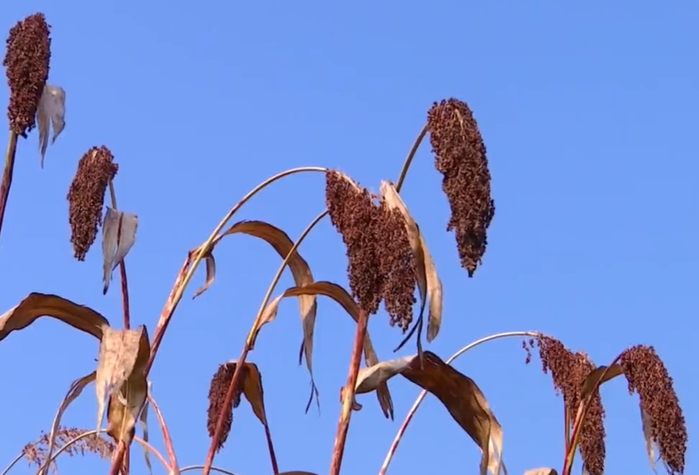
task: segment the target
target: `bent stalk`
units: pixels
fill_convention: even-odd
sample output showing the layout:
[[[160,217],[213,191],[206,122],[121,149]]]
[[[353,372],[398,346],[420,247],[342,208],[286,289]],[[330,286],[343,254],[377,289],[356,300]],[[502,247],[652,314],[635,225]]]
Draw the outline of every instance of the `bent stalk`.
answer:
[[[379,475],[385,475],[401,440],[405,433],[409,424],[428,393],[426,390],[422,390],[404,420],[395,437],[380,469]],[[516,331],[512,332],[508,332],[491,335],[477,340],[462,348],[449,358],[445,364],[450,364],[465,353],[476,347],[488,342],[499,339],[513,337],[530,337],[535,338],[539,335],[537,332],[525,331]]]
[[[217,448],[222,434],[224,421],[231,409],[231,403],[236,390],[240,385],[242,377],[242,368],[251,349],[264,312],[281,277],[288,264],[291,257],[316,225],[328,214],[327,210],[319,214],[306,228],[295,242],[280,266],[271,283],[267,290],[252,327],[249,333],[245,344],[240,356],[237,361],[236,367],[225,397],[222,410],[218,417],[214,433],[202,473],[202,475],[209,475],[216,453]],[[270,454],[275,475],[279,472],[274,454],[273,448],[270,444]]]
[[[405,180],[410,167],[415,156],[425,136],[428,131],[427,123],[421,131],[415,141],[403,165],[398,179],[395,185],[396,191],[400,192],[402,186]]]
[[[5,165],[1,184],[0,185],[0,233],[1,233],[10,190],[13,178],[14,165],[15,161],[18,136],[16,133],[11,131],[6,152],[5,161]]]

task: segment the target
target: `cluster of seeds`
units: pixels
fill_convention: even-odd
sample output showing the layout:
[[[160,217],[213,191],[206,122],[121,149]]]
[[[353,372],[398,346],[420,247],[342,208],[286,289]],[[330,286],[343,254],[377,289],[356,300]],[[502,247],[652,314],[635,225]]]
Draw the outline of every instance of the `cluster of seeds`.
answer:
[[[69,204],[69,222],[71,229],[71,241],[73,245],[75,257],[82,262],[96,237],[98,229],[102,222],[102,214],[106,189],[118,170],[118,165],[113,162],[114,157],[106,146],[92,148],[80,159],[76,173],[70,187],[67,197]]]
[[[452,98],[434,104],[428,112],[428,127],[432,149],[435,156],[435,166],[443,176],[443,190],[450,204],[451,214],[447,229],[455,231],[458,251],[462,266],[471,277],[481,262],[487,246],[487,230],[495,213],[495,206],[491,196],[490,175],[484,142],[471,110],[466,103]]]
[[[225,398],[236,368],[236,363],[227,363],[219,366],[211,381],[208,397],[209,403],[207,414],[207,427],[210,437],[214,437],[217,422],[224,409]],[[236,392],[233,396],[232,404],[224,421],[222,436],[216,449],[218,452],[222,448],[231,430],[233,419],[233,409],[239,406],[242,389]],[[241,371],[246,371],[245,366]]]
[[[38,106],[48,77],[51,52],[50,26],[46,22],[44,14],[38,13],[26,18],[11,28],[6,43],[6,53],[3,63],[6,69],[6,74],[10,91],[10,98],[8,108],[8,116],[11,130],[18,135],[24,136],[35,127],[35,119]]]
[[[326,175],[326,203],[333,225],[341,235],[347,249],[348,263],[348,274],[350,289],[362,308],[371,315],[376,313],[382,300],[391,319],[391,325],[397,325],[404,331],[408,330],[413,318],[414,292],[416,281],[416,260],[411,248],[404,219],[400,211],[391,208],[384,202],[377,203],[369,191],[360,187],[350,179],[337,171],[329,171]]]
[[[653,348],[649,346],[637,345],[626,350],[621,357],[621,365],[628,382],[629,393],[635,392],[639,394],[641,408],[650,423],[651,438],[658,446],[660,454],[671,474],[682,474],[684,470],[688,436],[684,416],[671,378],[664,364]]]

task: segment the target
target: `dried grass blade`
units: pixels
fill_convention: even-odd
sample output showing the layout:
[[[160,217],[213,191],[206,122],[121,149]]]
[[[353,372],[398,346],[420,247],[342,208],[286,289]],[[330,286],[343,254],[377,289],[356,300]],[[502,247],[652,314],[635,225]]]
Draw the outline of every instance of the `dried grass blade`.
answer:
[[[408,366],[402,370],[401,374],[407,379],[436,396],[463,430],[470,436],[483,452],[480,467],[480,475],[485,475],[489,470],[493,471],[493,475],[498,475],[502,464],[497,454],[490,450],[492,445],[501,449],[502,445],[502,429],[490,410],[487,400],[478,386],[472,379],[464,375],[445,363],[434,353],[427,351],[423,354],[423,364],[420,364],[419,358],[414,358]]]
[[[147,399],[143,406],[139,419],[143,435],[143,440],[147,443],[149,443],[149,435],[148,418],[149,404]],[[144,456],[145,462],[150,474],[153,475],[152,465],[149,451],[144,449]],[[149,381],[147,384],[149,394],[151,387],[151,383]]]
[[[110,284],[113,271],[123,260],[135,243],[138,224],[138,219],[137,215],[130,213],[126,213],[108,207],[105,215],[102,233],[103,239],[102,243],[103,261],[103,294],[107,293]]]
[[[607,366],[603,365],[598,367],[589,374],[584,381],[581,391],[581,399],[586,398],[596,387],[599,379],[599,386],[623,374],[623,369],[621,365],[615,362],[607,371]]]
[[[341,286],[331,282],[323,281],[319,281],[306,286],[289,288],[282,294],[282,298],[291,297],[297,297],[301,295],[325,296],[331,298],[341,305],[346,312],[357,322],[359,318],[359,308],[357,304],[348,292]],[[377,396],[384,415],[388,418],[393,419],[394,415],[394,411],[392,399],[385,381],[377,390]],[[364,351],[366,366],[372,366],[378,364],[379,360],[372,343],[369,333],[367,333],[364,345]]]
[[[73,401],[78,398],[87,385],[95,381],[96,376],[96,372],[93,372],[72,382],[70,387],[59,407],[53,421],[48,440],[47,458],[50,459],[55,447],[56,434],[60,427],[61,419],[64,413]],[[49,466],[46,462],[38,471],[38,475],[43,475],[47,473]]]
[[[209,254],[205,256],[206,272],[206,280],[203,286],[198,289],[194,294],[193,299],[194,299],[201,295],[210,288],[213,283],[215,279],[216,271],[216,263],[214,255],[210,252]]]
[[[641,414],[642,426],[646,451],[649,461],[652,470],[657,474],[656,465],[656,461],[657,459],[655,447],[655,442],[652,436],[651,421],[649,417],[645,411],[639,406]]]
[[[43,168],[45,156],[49,143],[49,133],[50,125],[53,129],[53,136],[51,142],[53,144],[65,127],[65,91],[61,87],[45,84],[40,100],[37,112],[37,119],[39,131],[39,146],[41,157],[41,167]]]
[[[11,332],[26,328],[39,318],[45,316],[55,318],[79,330],[92,335],[98,339],[102,339],[102,328],[109,325],[108,320],[100,314],[87,306],[80,305],[56,295],[37,293],[31,293],[19,304],[0,316],[0,341],[4,340]]]

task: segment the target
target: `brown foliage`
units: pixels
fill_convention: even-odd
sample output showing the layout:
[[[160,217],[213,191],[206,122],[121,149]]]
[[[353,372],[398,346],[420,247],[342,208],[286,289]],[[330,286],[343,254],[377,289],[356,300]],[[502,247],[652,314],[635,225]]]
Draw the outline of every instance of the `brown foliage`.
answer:
[[[113,162],[114,157],[106,146],[92,148],[80,159],[76,173],[70,187],[67,197],[69,204],[69,221],[71,229],[71,237],[76,259],[83,262],[86,254],[95,240],[98,229],[102,222],[102,212],[105,194],[107,187],[118,171],[118,165]]]
[[[450,202],[451,214],[447,229],[455,231],[458,250],[462,266],[468,271],[469,277],[473,275],[485,252],[487,244],[487,231],[495,212],[494,202],[491,198],[490,177],[485,146],[476,121],[469,106],[463,102],[453,98],[435,104],[428,112],[428,126],[432,148],[436,158],[435,163],[437,169],[443,176],[443,190]]]
[[[108,459],[116,448],[114,443],[102,437],[86,436],[70,446],[65,451],[69,456],[84,455],[87,453],[92,453],[97,455],[104,459]],[[39,467],[44,465],[49,455],[48,449],[49,443],[49,433],[44,433],[38,440],[26,445],[23,449],[23,453],[28,462]],[[83,429],[73,428],[60,428],[56,433],[57,448],[64,446],[73,439],[83,434],[88,431]]]
[[[6,68],[6,74],[10,91],[10,98],[8,108],[8,116],[11,129],[14,133],[26,137],[26,133],[34,129],[37,109],[48,77],[51,52],[50,26],[46,22],[44,15],[40,12],[27,17],[11,28],[6,42],[7,48],[3,64]]]
[[[378,205],[369,191],[360,187],[340,173],[332,171],[326,174],[326,202],[332,223],[341,235],[347,249],[350,289],[362,308],[370,314],[375,314],[382,299],[391,319],[391,325],[398,325],[403,331],[407,330],[413,319],[413,306],[416,301],[414,294],[416,279],[416,260],[410,244],[403,215],[382,201]]]
[[[621,357],[621,364],[628,383],[629,393],[635,392],[639,393],[641,409],[650,421],[650,433],[652,440],[658,444],[660,455],[667,465],[668,472],[672,474],[680,474],[684,472],[687,443],[688,436],[684,417],[672,380],[664,364],[652,346],[637,345],[626,350]]]

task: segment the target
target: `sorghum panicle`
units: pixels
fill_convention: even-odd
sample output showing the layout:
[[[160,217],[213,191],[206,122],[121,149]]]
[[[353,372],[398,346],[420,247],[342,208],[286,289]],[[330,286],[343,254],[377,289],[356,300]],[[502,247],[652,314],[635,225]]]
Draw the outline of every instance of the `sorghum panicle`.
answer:
[[[416,262],[410,246],[404,219],[398,210],[391,209],[385,203],[377,204],[369,191],[360,187],[340,173],[330,170],[326,175],[326,203],[333,225],[341,235],[346,246],[348,259],[348,274],[350,289],[362,308],[370,314],[376,314],[382,299],[391,318],[391,325],[397,324],[405,331],[409,326],[413,317],[414,291],[416,279]]]
[[[226,394],[233,377],[236,367],[236,363],[227,363],[219,366],[211,381],[208,397],[209,401],[209,405],[207,413],[207,427],[210,437],[214,437],[217,422],[220,415],[223,412]],[[229,412],[223,423],[223,429],[221,438],[216,449],[218,451],[222,448],[231,430],[233,419],[233,409],[239,406],[242,389],[238,389],[233,396],[231,407]]]
[[[685,458],[688,436],[684,416],[671,378],[664,364],[652,346],[637,345],[626,350],[621,357],[621,365],[628,382],[629,393],[638,392],[640,399],[641,409],[650,420],[651,437],[658,445],[660,454],[671,474],[683,474],[685,466]]]
[[[43,13],[37,13],[26,18],[11,28],[6,43],[6,53],[3,63],[6,69],[6,74],[10,91],[10,98],[8,108],[8,115],[11,131],[26,138],[26,133],[34,129],[36,113],[42,93],[48,77],[51,52],[50,26],[46,22]]]
[[[583,384],[588,375],[595,370],[595,366],[584,353],[574,353],[568,349],[558,340],[541,334],[538,338],[539,352],[545,374],[550,370],[554,385],[557,391],[563,394],[564,402],[572,420],[574,419],[581,401],[581,393]],[[587,413],[582,425],[580,435],[580,452],[587,471],[592,475],[603,475],[606,452],[605,440],[606,434],[603,421],[605,414],[600,395],[598,391],[593,394],[589,404]]]
[[[485,146],[476,121],[468,105],[462,101],[452,98],[434,104],[428,112],[428,129],[430,133],[430,140],[437,170],[443,175],[443,190],[450,204],[451,214],[447,229],[454,230],[461,264],[471,277],[482,260],[487,244],[487,231],[495,212],[494,202],[491,198],[490,176]]]
[[[71,229],[71,238],[76,258],[82,262],[86,254],[96,238],[98,228],[101,224],[105,193],[107,187],[118,171],[118,165],[113,162],[114,157],[106,146],[92,148],[80,159],[76,173],[70,187],[67,197],[69,204],[69,221]]]
[[[376,230],[375,241],[378,245],[379,263],[381,273],[384,277],[382,295],[386,309],[390,316],[390,326],[398,325],[405,333],[409,328],[413,318],[413,306],[416,301],[414,294],[417,276],[416,265],[416,259],[411,247],[403,215],[396,209],[390,208],[383,202],[381,208],[382,220]]]

